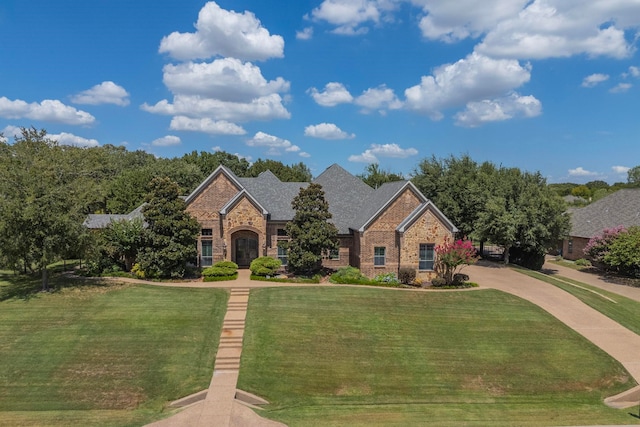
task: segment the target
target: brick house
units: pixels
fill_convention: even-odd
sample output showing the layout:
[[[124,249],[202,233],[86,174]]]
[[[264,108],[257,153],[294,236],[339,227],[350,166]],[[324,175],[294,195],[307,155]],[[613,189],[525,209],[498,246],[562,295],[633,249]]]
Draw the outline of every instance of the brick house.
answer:
[[[602,233],[604,229],[613,228],[621,225],[627,228],[634,226],[640,226],[640,189],[621,189],[605,197],[582,208],[571,210],[571,230],[567,239],[563,240],[562,256],[567,259],[574,260],[585,258],[584,249],[591,238]]]
[[[416,269],[418,278],[429,279],[434,276],[435,247],[448,237],[452,238],[458,229],[409,181],[399,181],[385,184],[375,190],[336,164],[332,165],[312,181],[321,185],[339,235],[340,246],[337,252],[326,254],[324,266],[336,268],[349,265],[359,268],[369,278],[382,273],[397,273],[401,266]],[[239,178],[225,166],[220,166],[185,199],[188,212],[198,220],[202,227],[198,241],[199,265],[207,266],[224,259],[232,260],[242,267],[248,266],[253,259],[265,255],[280,259],[286,264],[286,251],[278,246],[278,242],[287,238],[283,227],[295,216],[290,202],[307,183],[282,182],[268,170],[254,178]]]

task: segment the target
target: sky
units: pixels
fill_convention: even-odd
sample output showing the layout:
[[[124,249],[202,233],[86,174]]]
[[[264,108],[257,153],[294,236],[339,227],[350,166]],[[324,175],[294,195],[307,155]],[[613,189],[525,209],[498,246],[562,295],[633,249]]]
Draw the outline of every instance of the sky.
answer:
[[[252,161],[269,158],[288,164],[304,162],[315,176],[336,162],[354,174],[363,173],[368,164],[377,163],[381,169],[410,176],[423,158],[469,155],[473,160],[540,173],[551,183],[593,181],[626,182],[627,170],[640,164],[640,0],[218,0],[209,2],[190,0],[2,0],[0,8],[0,131],[10,143],[21,127],[45,129],[58,143],[88,147],[109,144],[144,150],[160,157],[176,157],[192,151],[227,151]]]

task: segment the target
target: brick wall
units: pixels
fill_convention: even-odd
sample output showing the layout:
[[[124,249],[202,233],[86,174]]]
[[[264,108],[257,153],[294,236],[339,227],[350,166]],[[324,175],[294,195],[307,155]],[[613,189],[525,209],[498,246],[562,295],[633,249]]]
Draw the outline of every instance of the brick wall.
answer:
[[[583,258],[586,258],[584,254],[584,249],[588,243],[589,239],[585,238],[575,237],[571,237],[568,239],[563,240],[562,257],[569,260],[575,260]]]

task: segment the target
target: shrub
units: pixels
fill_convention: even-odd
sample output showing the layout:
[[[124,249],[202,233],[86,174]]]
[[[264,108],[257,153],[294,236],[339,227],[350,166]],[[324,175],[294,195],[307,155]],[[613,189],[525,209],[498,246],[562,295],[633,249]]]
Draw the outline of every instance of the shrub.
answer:
[[[575,264],[578,266],[590,267],[591,266],[591,262],[589,260],[582,258],[577,260],[576,259]]]
[[[461,284],[465,282],[469,281],[469,276],[466,274],[460,273],[456,273],[458,274],[454,274],[453,279],[453,284],[457,284],[455,285]]]
[[[396,273],[388,273],[384,274],[381,274],[377,275],[374,279],[375,282],[391,284],[398,284],[399,282],[395,274]]]
[[[603,258],[603,262],[610,268],[624,275],[632,277],[640,277],[640,227],[634,226],[620,233],[610,242],[607,250]]]
[[[234,276],[237,272],[238,266],[234,262],[228,261],[220,261],[212,266],[204,269],[201,274],[206,278],[209,277],[223,277]]]
[[[342,284],[356,284],[361,283],[368,280],[360,271],[359,269],[351,266],[339,268],[338,271],[331,275],[330,280],[331,283]]]
[[[398,279],[401,283],[406,284],[410,284],[414,282],[416,277],[416,270],[411,268],[405,267],[400,267],[398,275]]]
[[[132,267],[131,272],[135,277],[139,279],[143,279],[145,278],[145,274],[143,270],[140,268],[140,264],[139,263],[135,263]]]
[[[620,226],[603,230],[602,234],[594,237],[590,239],[584,250],[584,253],[590,260],[598,262],[603,262],[604,257],[608,251],[610,245],[616,238],[619,234],[625,232],[626,230],[621,224]]]
[[[231,280],[235,280],[238,276],[237,272],[233,274],[226,276],[204,276],[203,281],[205,282],[224,281]]]
[[[277,259],[268,256],[264,256],[255,259],[251,262],[250,269],[253,275],[260,276],[270,276],[275,275],[277,271],[281,265],[281,261]]]
[[[512,263],[523,267],[529,269],[538,271],[541,270],[545,260],[545,252],[531,248],[517,247],[510,248],[510,254],[509,258]]]
[[[442,277],[434,277],[431,282],[434,287],[441,287],[447,285],[447,280]]]

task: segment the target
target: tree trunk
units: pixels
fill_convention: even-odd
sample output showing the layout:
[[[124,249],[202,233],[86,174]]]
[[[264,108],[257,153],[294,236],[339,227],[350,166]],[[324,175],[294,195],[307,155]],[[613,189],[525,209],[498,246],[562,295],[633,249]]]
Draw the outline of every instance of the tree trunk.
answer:
[[[503,255],[504,264],[507,265],[509,264],[509,258],[510,246],[506,246],[504,250]]]
[[[479,255],[482,257],[484,254],[484,240],[481,240],[480,242],[479,251]]]
[[[42,267],[42,291],[49,291],[48,272],[46,265],[43,269]]]

